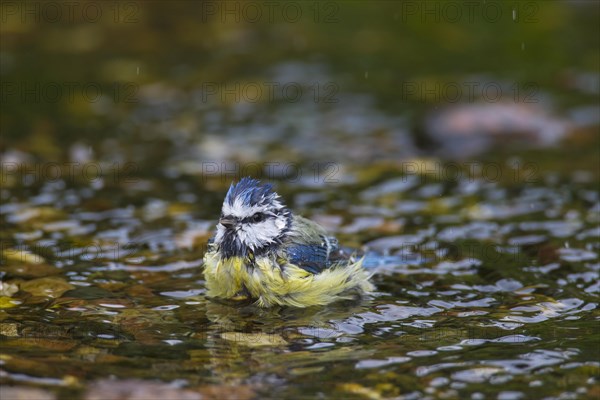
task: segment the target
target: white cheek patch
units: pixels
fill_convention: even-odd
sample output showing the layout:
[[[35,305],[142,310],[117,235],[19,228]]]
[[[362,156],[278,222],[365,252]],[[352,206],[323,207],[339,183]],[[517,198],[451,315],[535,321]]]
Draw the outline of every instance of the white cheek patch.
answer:
[[[269,219],[259,223],[245,224],[238,232],[240,239],[245,245],[254,250],[265,246],[274,243],[286,226],[286,220],[282,217],[275,219]]]

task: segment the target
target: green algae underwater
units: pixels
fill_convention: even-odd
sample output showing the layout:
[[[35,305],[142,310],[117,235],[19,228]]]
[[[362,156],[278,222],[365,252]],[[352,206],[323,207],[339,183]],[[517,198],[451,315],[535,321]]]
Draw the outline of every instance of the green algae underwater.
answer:
[[[82,2],[69,13],[64,2],[2,3],[0,64],[2,81],[1,136],[0,399],[238,399],[279,398],[408,399],[467,398],[478,399],[597,398],[600,394],[600,342],[598,322],[600,207],[598,4],[594,2],[487,2],[468,6],[458,2],[390,2],[227,2],[182,2]],[[304,309],[258,307],[206,299],[201,261],[229,184],[248,174],[271,182],[293,211],[321,223],[347,247],[377,253],[381,262],[373,267],[376,290],[369,298]]]

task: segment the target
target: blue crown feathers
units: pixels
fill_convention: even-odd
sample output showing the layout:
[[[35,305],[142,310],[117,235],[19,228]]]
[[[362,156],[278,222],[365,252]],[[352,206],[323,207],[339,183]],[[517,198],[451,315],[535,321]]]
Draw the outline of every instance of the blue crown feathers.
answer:
[[[236,198],[242,199],[243,204],[248,206],[263,205],[277,196],[271,184],[263,184],[258,180],[247,177],[243,177],[236,185],[232,183],[224,200],[232,206]]]

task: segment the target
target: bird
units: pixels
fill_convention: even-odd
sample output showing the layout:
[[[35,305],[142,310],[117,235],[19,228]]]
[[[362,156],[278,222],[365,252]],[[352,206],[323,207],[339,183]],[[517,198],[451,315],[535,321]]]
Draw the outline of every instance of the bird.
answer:
[[[252,300],[256,306],[264,308],[279,306],[299,307],[322,306],[339,300],[359,298],[373,291],[375,286],[369,281],[371,275],[362,265],[362,260],[339,246],[338,241],[316,222],[295,214],[285,205],[283,200],[273,189],[273,185],[245,176],[236,183],[232,183],[225,197],[214,236],[210,239],[203,259],[206,294],[209,298],[238,300],[243,299]]]

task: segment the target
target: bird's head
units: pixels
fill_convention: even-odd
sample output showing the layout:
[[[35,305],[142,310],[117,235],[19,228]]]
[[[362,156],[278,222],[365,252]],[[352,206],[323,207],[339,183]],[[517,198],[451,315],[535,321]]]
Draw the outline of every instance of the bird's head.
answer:
[[[291,213],[282,202],[279,195],[273,191],[271,184],[262,184],[257,180],[249,178],[243,178],[236,184],[231,185],[223,203],[221,216],[218,224],[214,242],[219,248],[224,259],[235,256],[245,257],[250,253],[258,255],[281,244],[291,224]]]

